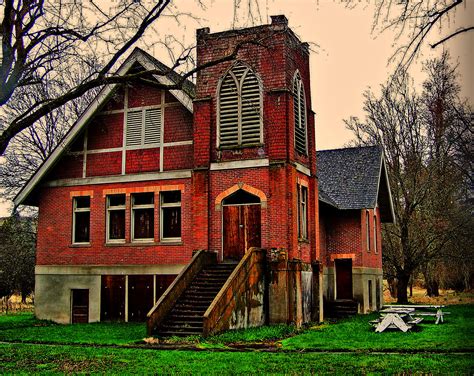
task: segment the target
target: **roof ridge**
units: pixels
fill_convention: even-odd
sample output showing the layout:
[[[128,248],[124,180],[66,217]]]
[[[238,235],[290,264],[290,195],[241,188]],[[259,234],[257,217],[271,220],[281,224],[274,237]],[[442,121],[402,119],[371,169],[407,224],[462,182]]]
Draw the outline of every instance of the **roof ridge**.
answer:
[[[378,148],[382,149],[382,145],[380,144],[375,144],[373,145],[367,145],[357,146],[345,147],[329,149],[323,149],[317,150],[317,153],[322,152],[341,151],[346,150],[357,149],[361,149]]]

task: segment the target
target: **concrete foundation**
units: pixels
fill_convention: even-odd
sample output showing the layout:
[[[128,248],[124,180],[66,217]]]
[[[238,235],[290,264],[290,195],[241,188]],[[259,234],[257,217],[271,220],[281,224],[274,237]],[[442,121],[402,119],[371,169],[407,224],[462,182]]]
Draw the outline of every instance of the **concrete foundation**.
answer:
[[[71,290],[76,289],[89,289],[89,322],[95,322],[100,321],[101,285],[101,275],[153,275],[166,274],[177,275],[185,265],[172,265],[138,266],[134,265],[132,266],[37,266],[35,270],[35,314],[38,319],[50,320],[59,323],[66,324],[71,323]],[[127,312],[127,297],[125,301]]]
[[[361,267],[352,267],[352,274],[353,299],[359,303],[359,313],[367,313],[378,310],[383,304],[383,273],[382,269]],[[335,267],[328,267],[324,268],[323,277],[323,292],[324,298],[328,301],[334,301],[336,298],[336,286]]]

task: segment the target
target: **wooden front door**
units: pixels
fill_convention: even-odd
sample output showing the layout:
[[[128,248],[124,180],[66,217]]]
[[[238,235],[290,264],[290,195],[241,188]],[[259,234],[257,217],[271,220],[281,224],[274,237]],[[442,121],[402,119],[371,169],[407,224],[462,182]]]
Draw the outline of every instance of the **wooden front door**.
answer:
[[[71,289],[72,295],[72,320],[71,318],[72,323],[88,323],[89,319],[89,289]]]
[[[353,299],[352,286],[352,259],[335,259],[336,277],[336,299]]]
[[[236,206],[223,206],[223,258],[226,260],[240,260],[250,247],[261,247],[261,209],[260,205],[238,205]]]

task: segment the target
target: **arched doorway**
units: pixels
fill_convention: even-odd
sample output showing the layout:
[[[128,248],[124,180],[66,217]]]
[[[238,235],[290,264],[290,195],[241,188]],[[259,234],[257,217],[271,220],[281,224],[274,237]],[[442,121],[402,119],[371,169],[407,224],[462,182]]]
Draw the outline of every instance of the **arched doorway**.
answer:
[[[261,247],[261,203],[260,198],[242,189],[239,189],[228,196],[222,201],[223,225],[223,260],[240,260],[248,249],[252,247]]]

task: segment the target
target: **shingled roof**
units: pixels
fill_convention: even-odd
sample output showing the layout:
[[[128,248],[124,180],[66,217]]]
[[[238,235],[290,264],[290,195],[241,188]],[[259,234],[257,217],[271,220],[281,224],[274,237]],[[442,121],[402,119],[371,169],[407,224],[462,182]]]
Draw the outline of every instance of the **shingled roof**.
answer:
[[[367,147],[358,147],[318,151],[317,156],[319,191],[320,201],[342,210],[370,208],[374,208],[378,203],[382,207],[387,208],[393,206],[386,200],[391,200],[385,173],[382,148],[378,146],[371,146]],[[380,187],[384,191],[380,193]],[[385,202],[379,203],[380,199]]]

